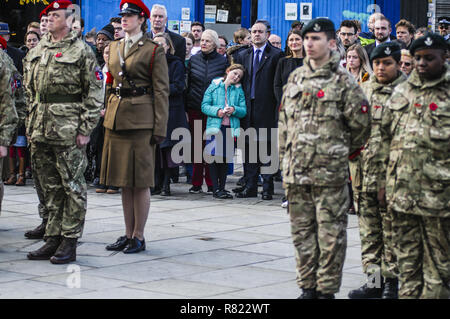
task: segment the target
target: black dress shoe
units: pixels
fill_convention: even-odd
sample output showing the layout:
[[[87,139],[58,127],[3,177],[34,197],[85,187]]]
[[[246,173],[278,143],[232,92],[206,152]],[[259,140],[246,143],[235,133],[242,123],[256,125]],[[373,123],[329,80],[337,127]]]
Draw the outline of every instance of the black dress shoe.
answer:
[[[111,244],[106,246],[106,250],[113,251],[122,251],[127,245],[130,240],[127,236],[120,236],[115,243]]]
[[[302,289],[302,294],[296,299],[317,299],[317,294],[315,289]]]
[[[32,230],[25,232],[24,236],[29,239],[43,239],[44,235],[45,235],[45,231],[47,223],[47,219],[43,219],[41,224],[39,226]]]
[[[151,188],[150,191],[151,191],[151,195],[157,195],[161,194],[162,190],[161,188],[157,187],[153,188]]]
[[[333,294],[326,294],[319,292],[317,292],[317,299],[335,299],[335,295]]]
[[[141,251],[145,250],[146,246],[145,243],[145,239],[144,239],[141,241],[135,237],[131,238],[133,239],[130,239],[127,245],[123,251],[126,254],[137,253]]]
[[[396,278],[386,278],[384,288],[382,294],[382,299],[398,299],[398,279]]]
[[[233,197],[230,193],[223,190],[220,190],[216,191],[213,195],[213,197],[221,199],[233,199]]]
[[[348,295],[349,299],[378,299],[382,297],[383,289],[381,288],[371,287],[366,283],[361,287],[357,289],[350,291]]]
[[[262,199],[265,200],[272,200],[273,198],[270,192],[264,191],[262,195]]]
[[[245,186],[240,186],[242,187],[237,187],[232,189],[232,192],[237,193],[238,193],[242,192],[245,188]]]
[[[236,197],[239,198],[244,198],[257,197],[257,191],[255,190],[251,190],[247,188],[245,188],[242,192],[236,193]]]

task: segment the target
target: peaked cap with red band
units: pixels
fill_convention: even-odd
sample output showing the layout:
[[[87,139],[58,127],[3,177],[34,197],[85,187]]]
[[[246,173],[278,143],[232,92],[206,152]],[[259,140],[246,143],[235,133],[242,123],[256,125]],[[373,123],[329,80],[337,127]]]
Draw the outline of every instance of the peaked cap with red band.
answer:
[[[69,0],[57,0],[55,1],[54,1],[48,6],[44,10],[47,14],[53,11],[64,9],[66,9],[74,4]]]
[[[121,10],[119,14],[121,16],[125,14],[136,14],[143,17],[150,18],[150,11],[146,5],[140,0],[122,0],[120,4],[120,10]]]
[[[7,42],[1,35],[0,38],[0,49],[1,49],[5,50],[7,47]]]

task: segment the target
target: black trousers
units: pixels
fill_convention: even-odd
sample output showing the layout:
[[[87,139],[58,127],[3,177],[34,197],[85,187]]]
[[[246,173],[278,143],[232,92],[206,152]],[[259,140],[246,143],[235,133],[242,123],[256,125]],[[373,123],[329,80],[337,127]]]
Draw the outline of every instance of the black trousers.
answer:
[[[225,190],[225,186],[227,177],[228,165],[229,164],[224,161],[223,163],[218,163],[214,162],[210,164],[209,163],[209,167],[211,178],[213,185],[213,192]]]

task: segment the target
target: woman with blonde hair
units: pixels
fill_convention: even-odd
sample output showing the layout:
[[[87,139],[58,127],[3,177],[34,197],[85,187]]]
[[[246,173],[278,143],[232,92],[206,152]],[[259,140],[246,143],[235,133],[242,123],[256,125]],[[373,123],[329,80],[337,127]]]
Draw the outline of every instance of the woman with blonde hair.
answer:
[[[354,77],[356,81],[360,84],[368,80],[370,76],[373,72],[370,64],[370,60],[366,52],[361,45],[357,44],[353,44],[347,51],[346,56],[346,68]]]
[[[414,68],[415,66],[415,62],[413,57],[409,51],[410,50],[403,49],[401,50],[401,54],[400,67],[402,72],[408,77]]]

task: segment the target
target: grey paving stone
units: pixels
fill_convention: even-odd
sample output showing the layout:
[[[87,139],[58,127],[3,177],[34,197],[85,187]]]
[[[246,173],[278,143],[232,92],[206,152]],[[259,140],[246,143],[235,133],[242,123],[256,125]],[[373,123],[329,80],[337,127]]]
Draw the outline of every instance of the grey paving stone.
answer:
[[[14,272],[38,276],[47,276],[55,274],[67,273],[69,265],[57,265],[51,264],[49,260],[37,261],[31,261],[26,259],[24,260],[5,262],[0,263],[0,270],[7,271],[13,270]],[[81,270],[85,270],[90,269],[87,267],[81,267]],[[76,265],[77,263],[75,262],[70,265]]]
[[[196,230],[206,230],[216,232],[214,231],[219,231],[236,230],[245,228],[245,226],[235,225],[216,222],[215,220],[202,220],[198,221],[191,221],[174,223],[175,226],[182,228]]]
[[[260,226],[254,227],[250,227],[245,231],[248,232],[265,234],[269,234],[283,237],[287,238],[291,238],[290,222],[284,222],[282,223],[277,223],[279,224]]]
[[[142,290],[140,289],[134,289],[121,287],[114,289],[106,289],[90,292],[68,296],[68,298],[75,299],[180,299],[181,297],[174,295],[160,293]]]
[[[168,263],[168,262],[153,260],[155,261],[139,262],[129,264],[109,267],[101,268],[103,269],[88,270],[84,273],[91,276],[97,276],[107,278],[111,278],[119,280],[123,280],[136,283],[142,283],[157,280],[172,278],[178,276],[187,276],[191,274],[205,273],[211,270],[211,268],[205,267],[185,265],[183,264]]]
[[[287,257],[294,256],[294,248],[292,244],[277,242],[272,242],[258,243],[231,248],[229,249],[244,251],[271,255],[283,257]]]
[[[173,263],[178,263],[211,267],[218,268],[228,268],[246,265],[258,265],[264,261],[272,260],[276,257],[273,256],[236,251],[224,249],[219,249],[210,251],[194,253],[186,255],[171,257],[164,260]]]
[[[30,299],[45,299],[49,298],[51,299],[59,297],[59,298],[81,293],[88,291],[84,289],[73,289],[66,287],[61,287],[61,285],[57,285],[48,283],[31,280],[21,280],[19,281],[10,282],[4,283],[0,283],[0,298],[3,299],[29,298]]]
[[[34,275],[28,275],[14,272],[10,271],[6,271],[0,270],[0,283],[12,282],[17,281],[28,279],[35,277]]]
[[[275,241],[284,238],[279,236],[260,233],[248,232],[248,229],[241,230],[237,230],[209,233],[205,233],[204,236],[223,239],[239,241],[247,243],[257,243],[262,242]]]
[[[125,286],[129,284],[129,282],[107,278],[85,275],[83,271],[81,271],[79,284],[81,289],[89,290],[93,291],[98,290],[114,289],[120,287]],[[34,278],[35,281],[39,281],[62,286],[67,287],[68,274],[61,274],[55,275]]]
[[[296,283],[295,280],[290,280],[285,282],[248,289],[242,289],[238,291],[224,294],[218,295],[213,296],[214,299],[218,298],[219,299],[279,299],[296,299],[301,293],[301,292]],[[267,300],[267,304],[271,301]],[[261,303],[266,303],[266,302],[262,301]]]
[[[181,280],[169,279],[146,283],[127,286],[130,288],[134,288],[172,295],[176,295],[180,297],[187,298],[208,298],[215,295],[220,294],[236,291],[236,289],[228,287],[205,283],[196,282]]]
[[[279,258],[271,261],[261,262],[258,263],[253,265],[254,267],[284,271],[292,272],[295,274],[296,267],[296,263],[295,258],[289,257],[287,258]]]
[[[242,266],[244,267],[238,267],[227,269],[217,270],[194,275],[182,276],[184,280],[201,282],[236,288],[253,288],[295,279],[292,273],[288,272],[264,269],[255,267]]]

